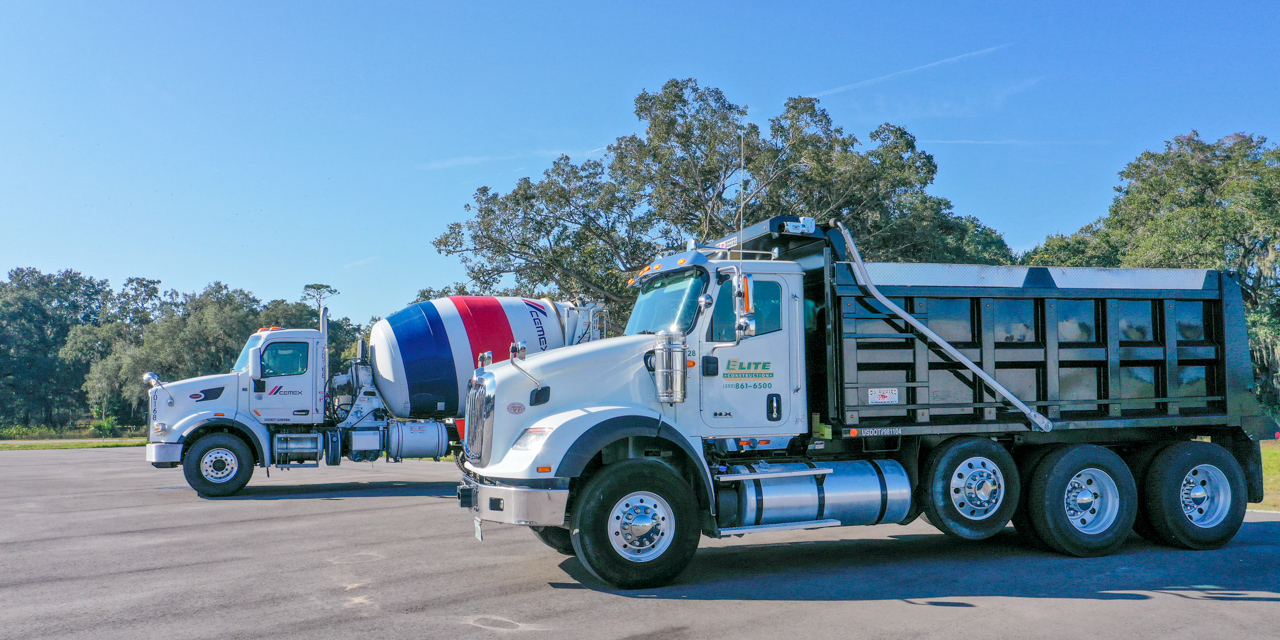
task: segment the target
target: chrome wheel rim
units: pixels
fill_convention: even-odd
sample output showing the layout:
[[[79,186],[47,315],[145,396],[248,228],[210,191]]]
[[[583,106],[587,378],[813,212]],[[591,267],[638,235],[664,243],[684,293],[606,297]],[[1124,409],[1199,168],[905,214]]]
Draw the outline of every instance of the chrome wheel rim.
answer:
[[[629,494],[618,501],[610,511],[609,522],[609,538],[615,550],[623,557],[634,562],[646,562],[660,557],[672,543],[676,525],[673,511],[665,500],[652,492],[638,491]]]
[[[238,469],[238,459],[230,450],[223,448],[216,448],[207,452],[201,459],[201,471],[204,478],[212,483],[222,483],[230,480],[236,473]]]
[[[1064,508],[1068,521],[1078,530],[1085,534],[1094,535],[1104,532],[1116,521],[1120,509],[1118,487],[1114,479],[1106,472],[1097,468],[1087,468],[1080,471],[1070,480],[1064,493]]]
[[[1193,468],[1184,477],[1180,490],[1180,496],[1183,512],[1192,523],[1201,528],[1211,528],[1221,523],[1227,516],[1231,503],[1231,490],[1230,485],[1224,473],[1214,465],[1204,464]]]
[[[970,520],[979,521],[993,516],[1003,502],[1005,487],[1003,475],[998,465],[988,458],[978,456],[966,459],[957,466],[950,479],[950,497],[953,505],[960,514]]]

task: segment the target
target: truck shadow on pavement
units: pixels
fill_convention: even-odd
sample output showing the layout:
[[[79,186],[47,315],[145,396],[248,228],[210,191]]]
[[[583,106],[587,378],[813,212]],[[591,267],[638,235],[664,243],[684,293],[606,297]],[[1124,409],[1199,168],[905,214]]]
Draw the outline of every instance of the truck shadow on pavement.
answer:
[[[429,482],[377,481],[375,482],[340,482],[294,485],[270,485],[248,486],[233,496],[217,498],[207,498],[213,500],[284,500],[333,499],[383,497],[426,497],[455,498],[457,482]]]
[[[990,540],[967,543],[953,540],[940,533],[892,536],[892,540],[844,540],[702,548],[673,586],[655,589],[616,592],[593,578],[575,558],[566,559],[560,566],[584,587],[634,598],[686,600],[847,601],[900,600],[915,604],[948,607],[976,607],[956,599],[981,597],[1068,598],[1103,600],[1148,600],[1158,593],[1195,600],[1280,601],[1280,522],[1246,522],[1233,542],[1220,550],[1195,552],[1155,545],[1134,535],[1118,555],[1084,559],[1033,549],[1022,542],[1011,528]]]

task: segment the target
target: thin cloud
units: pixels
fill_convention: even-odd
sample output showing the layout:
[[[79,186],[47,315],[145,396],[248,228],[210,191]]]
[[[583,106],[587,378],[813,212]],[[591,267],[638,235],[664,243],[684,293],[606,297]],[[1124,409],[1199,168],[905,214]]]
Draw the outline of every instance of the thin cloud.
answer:
[[[851,84],[838,87],[811,94],[810,97],[821,97],[850,90],[864,87],[883,82],[892,78],[917,72],[939,66],[951,64],[975,57],[986,55],[1008,46],[1013,43],[1008,43],[937,61],[909,69],[896,72]]]
[[[588,157],[607,149],[606,146],[579,152],[557,150],[539,149],[528,153],[504,156],[466,156],[428,162],[417,166],[420,170],[435,170],[476,165],[497,161],[501,161],[542,157],[557,157],[563,155],[574,157]]]
[[[1107,145],[1112,142],[1105,140],[1022,140],[1016,139],[994,140],[982,140],[960,139],[958,140],[920,140],[921,144],[949,144],[972,145],[1001,145],[1024,146],[1047,145]]]
[[[378,256],[372,256],[367,258],[359,260],[343,265],[344,269],[350,268],[362,265],[367,264],[376,260]]]
[[[434,161],[419,165],[419,168],[425,170],[433,170],[481,164],[493,161],[514,159],[519,156],[507,156],[503,157],[487,156],[463,156],[449,159]]]

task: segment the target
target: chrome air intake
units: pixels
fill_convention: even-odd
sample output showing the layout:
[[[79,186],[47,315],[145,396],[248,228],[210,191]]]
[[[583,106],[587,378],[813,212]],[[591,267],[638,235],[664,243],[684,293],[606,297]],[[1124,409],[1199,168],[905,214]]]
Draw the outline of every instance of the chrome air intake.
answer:
[[[659,401],[665,403],[685,402],[686,397],[686,377],[687,367],[685,337],[682,332],[664,330],[657,333],[657,341],[654,348],[654,377]]]
[[[496,392],[496,382],[493,373],[478,371],[469,384],[466,399],[464,452],[468,460],[479,463],[482,467],[487,464],[489,457],[486,444],[492,436],[494,414],[494,399]]]

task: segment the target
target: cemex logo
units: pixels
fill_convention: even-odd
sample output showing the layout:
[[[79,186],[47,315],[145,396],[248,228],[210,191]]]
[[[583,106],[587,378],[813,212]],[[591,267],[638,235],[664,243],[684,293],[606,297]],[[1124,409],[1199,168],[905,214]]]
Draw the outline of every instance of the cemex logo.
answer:
[[[542,318],[548,317],[548,313],[545,307],[541,304],[526,299],[522,299],[529,309],[530,315],[537,333],[539,347],[541,351],[547,350],[548,346],[545,329],[542,323]]]
[[[266,395],[302,395],[302,392],[300,391],[283,390],[283,386],[276,386]]]

